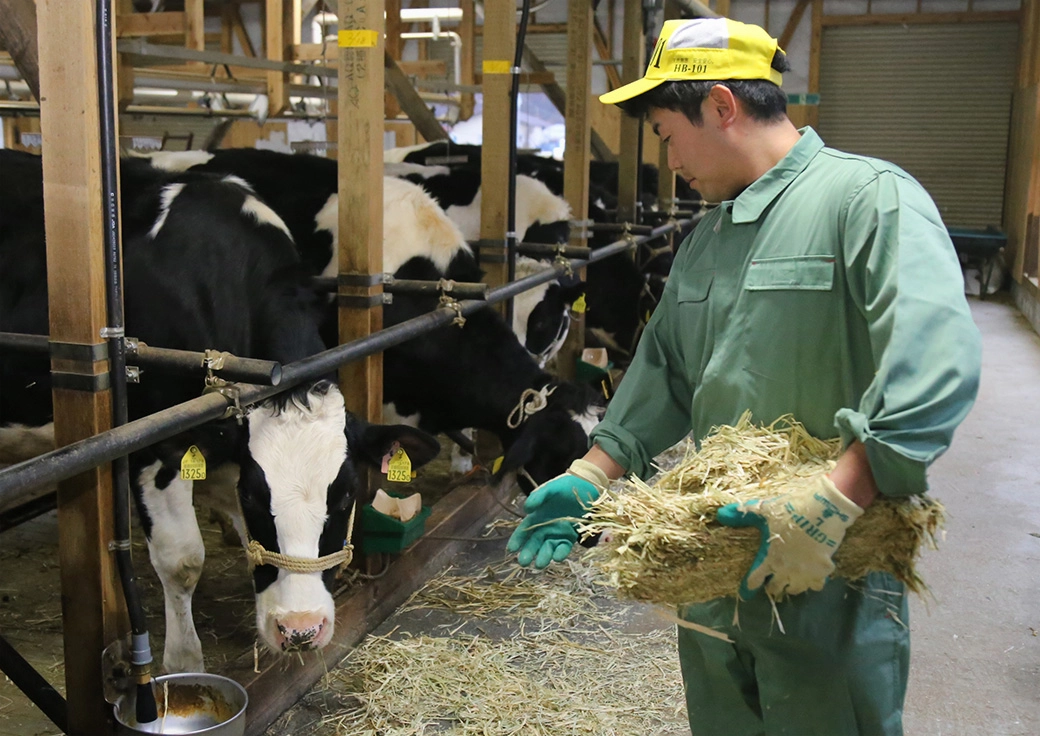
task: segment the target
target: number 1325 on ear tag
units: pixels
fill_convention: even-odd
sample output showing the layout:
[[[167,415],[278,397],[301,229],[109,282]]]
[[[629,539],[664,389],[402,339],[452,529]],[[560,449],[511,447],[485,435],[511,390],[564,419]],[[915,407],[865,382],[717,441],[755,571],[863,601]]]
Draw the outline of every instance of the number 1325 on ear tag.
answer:
[[[182,457],[180,469],[180,478],[186,480],[194,481],[206,479],[206,461],[204,456],[196,445],[191,445]]]
[[[398,448],[387,464],[387,480],[393,482],[402,482],[406,483],[411,482],[412,476],[410,459],[403,448]]]

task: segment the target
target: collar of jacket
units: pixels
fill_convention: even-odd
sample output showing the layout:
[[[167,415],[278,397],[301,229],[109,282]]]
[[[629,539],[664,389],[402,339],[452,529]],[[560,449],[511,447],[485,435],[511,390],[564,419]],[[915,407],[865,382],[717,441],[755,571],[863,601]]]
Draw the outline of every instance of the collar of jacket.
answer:
[[[753,222],[759,219],[766,208],[787,186],[797,178],[824,146],[823,141],[811,127],[807,126],[799,130],[801,138],[783,159],[746,189],[733,201],[732,212],[732,223],[737,224],[744,224]]]

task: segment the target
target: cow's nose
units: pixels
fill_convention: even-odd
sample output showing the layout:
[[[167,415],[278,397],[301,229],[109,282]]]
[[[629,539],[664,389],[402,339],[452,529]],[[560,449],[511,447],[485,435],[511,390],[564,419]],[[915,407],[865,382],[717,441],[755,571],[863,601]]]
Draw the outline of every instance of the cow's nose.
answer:
[[[314,648],[326,625],[326,620],[321,614],[308,612],[292,612],[278,618],[275,622],[277,633],[277,641],[283,651],[305,650]]]

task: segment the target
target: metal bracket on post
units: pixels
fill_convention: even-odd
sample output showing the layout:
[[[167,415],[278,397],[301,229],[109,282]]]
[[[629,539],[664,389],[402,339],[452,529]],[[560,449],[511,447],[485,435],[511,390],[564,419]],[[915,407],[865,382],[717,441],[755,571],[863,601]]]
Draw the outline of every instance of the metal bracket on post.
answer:
[[[352,309],[370,309],[392,303],[392,295],[382,291],[377,293],[355,294],[348,294],[342,293],[342,289],[369,290],[374,286],[384,284],[387,275],[382,273],[359,274],[355,273],[347,273],[338,275],[338,285],[337,302],[340,306],[344,306]]]

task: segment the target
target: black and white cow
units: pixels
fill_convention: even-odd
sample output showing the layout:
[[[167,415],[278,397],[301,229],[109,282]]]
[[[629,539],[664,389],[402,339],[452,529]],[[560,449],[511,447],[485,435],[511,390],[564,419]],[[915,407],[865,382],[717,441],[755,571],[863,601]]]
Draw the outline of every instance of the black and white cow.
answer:
[[[435,457],[440,447],[434,438],[414,428],[368,425],[345,411],[343,397],[333,382],[319,379],[249,408],[243,419],[210,423],[130,455],[130,479],[153,565],[164,588],[166,620],[164,667],[169,672],[203,670],[202,650],[192,617],[191,600],[206,555],[193,507],[194,482],[180,477],[181,460],[190,445],[200,448],[211,474],[229,465],[239,467],[237,503],[224,499],[223,509],[242,512],[235,526],[268,551],[312,561],[342,550],[357,497],[356,461],[379,463],[395,442],[406,448],[415,467]],[[316,315],[320,307],[304,279],[299,259],[285,223],[241,179],[192,173],[168,175],[133,160],[122,166],[124,289],[127,332],[152,345],[198,351],[213,347],[241,356],[291,362],[323,350]],[[22,263],[16,273],[0,271],[0,330],[46,334],[47,312],[40,159],[0,151],[0,264]],[[252,569],[260,639],[276,652],[324,647],[334,634],[334,606],[330,591],[336,571],[288,572],[265,561]],[[50,367],[6,356],[0,367],[0,385],[5,386],[0,425],[42,426],[50,420]],[[197,378],[164,374],[155,368],[129,389],[130,416],[136,418],[198,396],[202,387]],[[10,202],[25,209],[11,213]]]
[[[384,411],[387,418],[397,416],[430,432],[445,432],[477,427],[496,433],[506,451],[500,473],[518,472],[525,490],[564,471],[571,461],[586,452],[588,432],[602,413],[595,391],[555,380],[540,367],[494,310],[483,310],[469,317],[463,327],[446,326],[384,352]],[[312,273],[327,272],[338,237],[336,162],[302,154],[291,155],[248,149],[232,149],[210,153],[197,152],[151,155],[151,164],[171,170],[198,170],[228,173],[245,179],[278,213],[286,212],[286,221]],[[424,189],[408,181],[386,176],[384,180],[384,270],[402,279],[477,281],[483,276],[462,233]],[[390,326],[438,307],[437,297],[395,294],[392,304],[384,306],[384,324]],[[329,345],[337,339],[331,328],[325,335]],[[522,404],[526,410],[509,415]],[[326,327],[336,320],[325,319]]]
[[[672,250],[655,243],[651,248],[640,248],[635,259],[620,257],[591,263],[587,270],[587,341],[609,349],[616,362],[627,363],[643,326],[658,302],[671,265]],[[482,147],[439,141],[402,148],[390,149],[384,152],[384,161],[389,170],[402,172],[414,179],[425,167],[434,171],[452,170],[470,173],[455,176],[446,196],[454,198],[466,198],[476,185],[465,186],[467,180],[479,175]],[[617,208],[617,163],[593,162],[590,166],[588,218],[597,223],[614,223],[615,217],[607,212]],[[563,196],[564,170],[562,162],[536,155],[522,154],[517,157],[517,172],[544,183],[552,195]],[[645,163],[643,169],[644,187],[640,193],[646,209],[656,209],[657,168]],[[594,249],[613,243],[619,236],[618,231],[598,231],[589,236],[589,246]],[[678,196],[696,196],[684,189]],[[461,190],[461,194],[452,193],[452,189]]]
[[[514,300],[513,328],[519,339],[543,368],[560,349],[567,335],[572,304],[585,293],[583,282],[573,277],[564,277],[518,295]],[[474,242],[480,240],[482,196],[480,167],[454,166],[427,166],[409,163],[385,163],[384,170],[386,174],[419,184],[434,198],[460,230],[467,241]],[[516,178],[516,199],[515,228],[519,242],[565,244],[569,237],[571,210],[566,201],[552,192],[544,183],[532,177],[519,174]],[[548,263],[520,255],[516,264],[516,279],[551,267]]]

